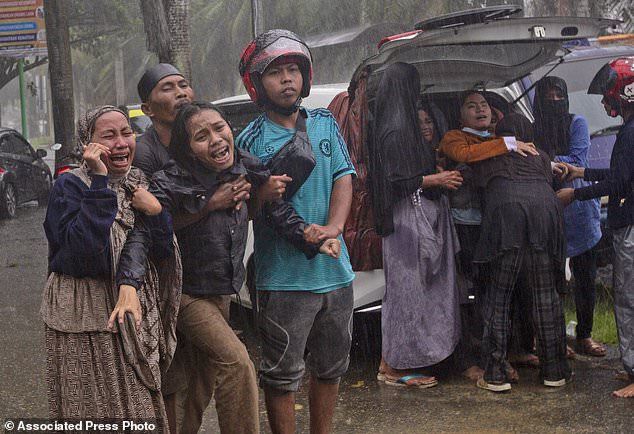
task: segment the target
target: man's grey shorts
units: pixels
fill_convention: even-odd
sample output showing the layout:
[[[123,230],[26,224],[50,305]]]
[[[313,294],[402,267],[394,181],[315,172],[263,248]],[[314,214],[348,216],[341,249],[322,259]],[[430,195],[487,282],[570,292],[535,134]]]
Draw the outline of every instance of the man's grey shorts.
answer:
[[[353,293],[351,285],[325,293],[316,293],[305,291],[259,291],[259,328],[263,343],[262,356],[259,372],[259,385],[265,389],[272,389],[281,393],[297,390],[307,365],[313,376],[323,383],[338,383],[340,378],[347,370],[349,363],[349,355],[352,339]]]

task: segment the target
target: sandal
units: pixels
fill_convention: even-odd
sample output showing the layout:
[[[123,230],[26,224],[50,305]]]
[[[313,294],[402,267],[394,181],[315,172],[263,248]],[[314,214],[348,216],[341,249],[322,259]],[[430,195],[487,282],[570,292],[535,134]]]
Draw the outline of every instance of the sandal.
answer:
[[[415,374],[403,376],[399,378],[391,378],[380,374],[376,376],[379,380],[379,375],[384,379],[379,381],[384,381],[384,384],[391,386],[403,387],[418,388],[423,389],[433,387],[438,385],[438,381],[433,377],[426,376],[422,374]],[[409,383],[409,381],[419,379],[424,380],[430,380],[425,382],[419,383]]]
[[[540,368],[540,361],[538,356],[534,354],[530,353],[524,353],[522,354],[516,354],[509,357],[509,362],[517,367],[536,368]]]
[[[589,356],[596,357],[604,357],[607,352],[606,348],[600,343],[595,341],[591,338],[586,338],[584,339],[577,339],[576,344],[576,348],[579,353]]]

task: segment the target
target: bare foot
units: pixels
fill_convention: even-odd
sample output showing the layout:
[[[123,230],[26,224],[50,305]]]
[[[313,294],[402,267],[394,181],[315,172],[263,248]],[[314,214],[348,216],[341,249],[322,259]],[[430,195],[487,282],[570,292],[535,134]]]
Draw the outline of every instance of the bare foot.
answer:
[[[476,381],[480,378],[482,378],[484,374],[484,370],[478,366],[477,365],[473,365],[462,372],[462,376],[467,379],[469,380]]]
[[[613,396],[619,397],[622,398],[629,398],[634,397],[634,383],[632,383],[627,386],[613,392]]]

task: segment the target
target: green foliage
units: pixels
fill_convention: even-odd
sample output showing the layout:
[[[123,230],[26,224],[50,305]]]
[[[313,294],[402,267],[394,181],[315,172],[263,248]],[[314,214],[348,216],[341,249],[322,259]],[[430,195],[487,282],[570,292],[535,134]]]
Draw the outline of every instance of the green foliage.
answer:
[[[618,344],[618,339],[614,314],[614,309],[613,298],[611,288],[601,284],[597,286],[597,299],[594,312],[592,337],[599,342],[603,342],[609,344],[614,345]],[[574,293],[570,292],[566,296],[564,300],[565,320],[567,325],[571,321],[576,321],[576,313],[574,299]]]
[[[139,28],[142,29],[142,22],[138,3],[134,1],[112,0],[71,0],[70,10],[71,14],[69,18],[71,42],[74,48],[99,56],[105,54],[112,44],[113,39],[123,40],[127,39],[137,32]]]

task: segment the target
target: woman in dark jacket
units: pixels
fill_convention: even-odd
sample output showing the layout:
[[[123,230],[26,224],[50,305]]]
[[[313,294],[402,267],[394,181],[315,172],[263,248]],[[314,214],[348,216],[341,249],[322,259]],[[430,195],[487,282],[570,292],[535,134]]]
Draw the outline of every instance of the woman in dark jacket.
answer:
[[[447,198],[440,189],[456,189],[463,181],[458,171],[436,172],[435,152],[423,143],[417,112],[417,102],[420,92],[420,78],[415,66],[398,62],[386,70],[380,82],[375,103],[375,114],[369,145],[369,171],[370,189],[377,232],[383,237],[383,250],[386,290],[382,306],[382,354],[383,358],[377,378],[390,385],[429,387],[437,384],[436,378],[423,376],[417,369],[435,364],[449,356],[454,350],[460,335],[457,282],[455,272],[455,254],[459,246],[452,222]]]
[[[44,226],[49,245],[49,273],[40,310],[44,320],[47,354],[47,379],[51,417],[57,419],[89,419],[104,418],[156,420],[160,433],[168,431],[161,392],[161,377],[171,360],[176,344],[175,338],[176,316],[180,294],[180,267],[172,247],[173,240],[168,215],[145,189],[149,185],[142,172],[131,167],[135,146],[135,139],[126,114],[111,106],[102,106],[89,112],[80,119],[78,126],[79,147],[84,160],[80,168],[61,176],[55,183],[51,193]],[[168,261],[162,262],[160,273],[145,257],[152,241],[156,252],[166,252]]]
[[[269,179],[270,173],[256,157],[235,147],[231,127],[217,107],[209,103],[194,102],[181,108],[174,122],[169,151],[173,161],[153,176],[151,190],[170,213],[197,215],[198,219],[190,224],[175,230],[183,262],[183,292],[178,320],[178,328],[192,345],[209,360],[210,366],[203,367],[215,378],[215,399],[221,433],[253,433],[259,430],[258,395],[254,368],[246,349],[228,324],[229,295],[238,293],[242,286],[245,272],[243,263],[248,231],[248,210],[246,204],[237,207],[233,201],[234,193],[228,188],[224,199],[213,203],[209,200],[218,191],[241,177],[258,187]],[[266,207],[270,223],[292,243],[310,257],[320,252],[336,257],[339,252],[339,240],[327,239],[321,246],[311,245],[303,240],[304,222],[286,202],[278,201]]]
[[[536,324],[538,349],[541,362],[541,377],[545,386],[556,387],[565,385],[571,377],[571,371],[566,359],[566,346],[563,307],[557,289],[563,281],[563,269],[565,261],[565,243],[563,223],[563,210],[552,188],[553,175],[550,160],[543,151],[536,155],[522,156],[514,152],[492,157],[472,165],[475,183],[484,190],[482,228],[474,259],[478,263],[490,263],[491,276],[486,292],[483,308],[484,330],[483,343],[484,377],[477,381],[477,386],[497,393],[511,388],[506,356],[510,323],[510,302],[519,276],[524,275],[532,300],[533,319]],[[508,114],[496,126],[496,135],[502,137],[514,137],[525,142],[533,140],[530,121],[521,115]]]

